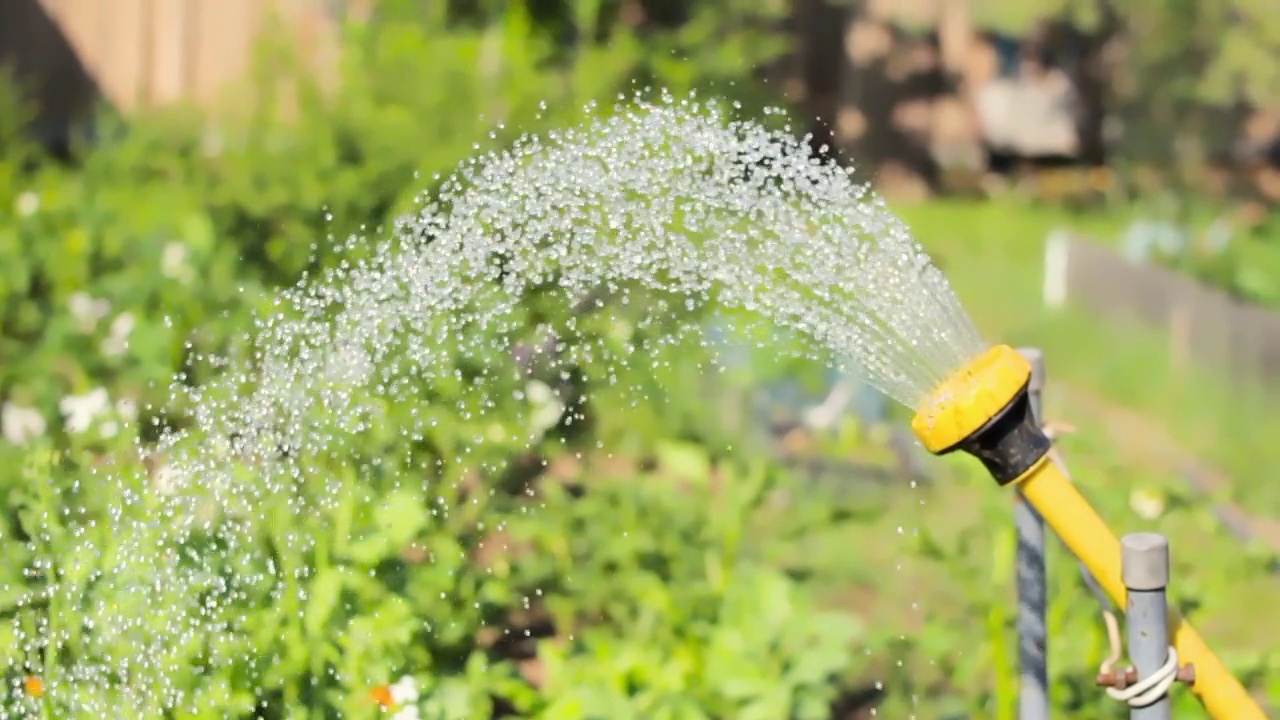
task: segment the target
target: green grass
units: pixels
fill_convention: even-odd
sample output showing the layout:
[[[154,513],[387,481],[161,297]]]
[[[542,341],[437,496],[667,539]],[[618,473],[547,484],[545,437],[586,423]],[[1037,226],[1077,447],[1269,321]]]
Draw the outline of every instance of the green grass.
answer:
[[[988,337],[1011,343],[1040,346],[1046,353],[1049,377],[1060,393],[1083,389],[1117,405],[1133,409],[1159,425],[1181,446],[1231,475],[1234,497],[1260,514],[1280,515],[1280,490],[1264,480],[1280,471],[1280,419],[1274,411],[1275,392],[1262,388],[1244,393],[1220,374],[1201,367],[1179,371],[1170,366],[1167,343],[1161,334],[1125,321],[1112,321],[1072,309],[1048,311],[1041,300],[1043,241],[1052,229],[1064,227],[1104,241],[1115,238],[1129,218],[1124,211],[1077,213],[1000,202],[990,203],[939,202],[897,208],[949,277],[968,310]],[[1104,426],[1086,417],[1062,417],[1088,433]],[[1124,438],[1113,438],[1118,449],[1123,452]]]

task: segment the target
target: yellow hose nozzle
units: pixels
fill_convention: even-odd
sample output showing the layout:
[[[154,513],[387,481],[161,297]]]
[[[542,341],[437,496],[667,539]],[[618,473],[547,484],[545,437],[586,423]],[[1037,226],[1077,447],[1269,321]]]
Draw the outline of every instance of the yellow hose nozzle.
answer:
[[[979,458],[1001,485],[1012,483],[1043,461],[1050,447],[1049,441],[1036,424],[1031,412],[1027,392],[1032,370],[1030,363],[1009,345],[997,345],[967,363],[943,382],[921,402],[911,422],[912,429],[927,450],[938,456],[960,449]]]
[[[1029,382],[1032,369],[1030,363],[1019,353],[1008,345],[996,345],[961,367],[930,393],[919,406],[910,426],[927,449],[934,454],[944,454],[975,433],[1006,407]]]

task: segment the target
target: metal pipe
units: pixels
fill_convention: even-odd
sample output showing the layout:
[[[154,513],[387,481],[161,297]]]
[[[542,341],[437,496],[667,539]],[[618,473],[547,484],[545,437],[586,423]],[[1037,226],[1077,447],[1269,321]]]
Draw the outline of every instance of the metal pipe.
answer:
[[[1126,630],[1129,656],[1139,679],[1148,678],[1157,672],[1167,661],[1169,644],[1168,607],[1166,592],[1170,576],[1169,545],[1166,537],[1153,533],[1136,533],[1122,537],[1122,581],[1128,592],[1126,618]],[[1167,693],[1150,705],[1131,708],[1130,720],[1171,720],[1172,702]]]
[[[1087,568],[1103,589],[1119,607],[1127,607],[1127,591],[1122,581],[1120,541],[1088,502],[1054,462],[1045,460],[1015,483],[1066,546]],[[1180,663],[1194,665],[1195,679],[1191,689],[1214,720],[1268,720],[1261,708],[1192,627],[1175,612],[1170,612],[1168,622]]]
[[[1044,521],[1019,491],[1015,493],[1014,514],[1017,539],[1016,549],[1017,587],[1019,606],[1017,621],[1019,674],[1018,716],[1020,720],[1047,720],[1051,714],[1048,694],[1046,597],[1047,593]],[[1032,416],[1037,426],[1043,426],[1042,393],[1045,382],[1045,367],[1043,354],[1038,348],[1020,348],[1019,352],[1027,359],[1032,368],[1028,388]]]

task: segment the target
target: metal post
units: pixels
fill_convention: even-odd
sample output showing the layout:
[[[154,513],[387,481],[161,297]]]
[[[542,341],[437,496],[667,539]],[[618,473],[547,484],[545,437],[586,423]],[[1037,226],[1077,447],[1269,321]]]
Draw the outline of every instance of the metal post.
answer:
[[[1163,666],[1168,658],[1169,638],[1166,590],[1170,573],[1169,546],[1166,537],[1153,533],[1136,533],[1122,537],[1122,579],[1127,591],[1126,630],[1129,656],[1140,679],[1153,675]],[[1132,708],[1130,716],[1132,720],[1170,720],[1172,703],[1167,694],[1153,704],[1140,708]]]
[[[1047,670],[1047,651],[1045,529],[1044,520],[1018,491],[1015,501],[1014,515],[1017,537],[1016,556],[1019,609],[1017,623],[1019,653],[1019,720],[1047,720],[1050,715]],[[1041,397],[1045,381],[1045,367],[1043,354],[1038,348],[1022,348],[1018,351],[1031,363],[1032,371],[1028,392],[1032,413],[1037,424],[1043,424]]]

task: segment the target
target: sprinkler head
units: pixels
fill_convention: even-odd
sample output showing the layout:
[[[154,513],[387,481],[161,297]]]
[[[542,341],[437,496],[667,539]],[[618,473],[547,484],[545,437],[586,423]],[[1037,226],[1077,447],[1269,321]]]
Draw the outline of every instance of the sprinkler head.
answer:
[[[927,450],[935,456],[961,450],[979,459],[1001,486],[1016,482],[1044,461],[1050,448],[1050,441],[1037,425],[1031,411],[1028,392],[1032,368],[1022,355],[1008,345],[997,345],[971,360],[945,380],[921,402],[911,422],[912,429]]]

